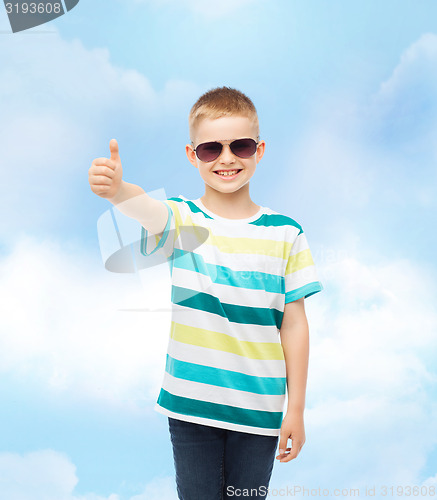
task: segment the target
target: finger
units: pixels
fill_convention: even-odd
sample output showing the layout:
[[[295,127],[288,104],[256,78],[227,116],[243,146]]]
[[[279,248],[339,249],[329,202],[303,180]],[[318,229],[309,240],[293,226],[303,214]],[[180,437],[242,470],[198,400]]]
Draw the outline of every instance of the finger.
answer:
[[[114,170],[109,167],[105,166],[94,166],[90,169],[89,174],[90,178],[91,177],[95,175],[103,175],[108,177],[112,179],[115,175]]]
[[[289,455],[286,456],[288,457],[282,458],[279,460],[281,463],[285,463],[289,462],[293,459],[296,458],[296,457]]]
[[[284,457],[280,459],[280,462],[288,462],[294,459],[298,456],[299,452],[298,448],[294,449]]]
[[[110,159],[102,157],[103,158],[97,158],[93,160],[92,165],[99,166],[106,166],[112,169],[116,168],[115,167],[115,163]]]
[[[100,195],[107,193],[110,189],[110,186],[100,185],[96,186],[94,186],[93,185],[92,190],[95,194]]]
[[[288,438],[290,436],[281,435],[281,436],[278,447],[279,447],[279,453],[282,454],[283,454],[285,449],[286,449]]]
[[[96,186],[102,185],[106,185],[110,186],[111,184],[111,179],[106,176],[95,175],[97,176],[92,176],[92,178],[90,180],[91,185]]]
[[[279,454],[275,457],[278,458],[283,457],[287,455],[286,451],[287,452],[291,450],[291,448],[286,448],[286,450],[280,450]]]
[[[111,139],[109,146],[110,146],[111,156],[111,160],[113,160],[115,162],[119,162],[120,160],[118,143],[116,139]]]
[[[288,462],[296,458],[299,454],[303,445],[303,443],[301,444],[293,444],[293,448],[289,448],[286,450],[291,450],[290,453],[287,453],[283,455],[281,455],[280,462]]]

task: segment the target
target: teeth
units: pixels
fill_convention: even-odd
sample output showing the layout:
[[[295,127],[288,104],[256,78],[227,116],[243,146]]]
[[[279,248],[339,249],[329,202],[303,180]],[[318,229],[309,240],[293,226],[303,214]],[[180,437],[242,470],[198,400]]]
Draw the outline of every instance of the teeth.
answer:
[[[238,171],[239,170],[235,170],[233,171],[217,171],[218,174],[221,175],[225,176],[232,175],[236,174]]]

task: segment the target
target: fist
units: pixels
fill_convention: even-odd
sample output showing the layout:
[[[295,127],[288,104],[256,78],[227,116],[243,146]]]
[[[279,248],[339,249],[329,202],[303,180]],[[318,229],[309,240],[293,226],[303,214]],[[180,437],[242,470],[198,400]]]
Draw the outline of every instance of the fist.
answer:
[[[103,198],[109,199],[114,197],[120,188],[122,183],[122,168],[117,141],[113,138],[109,144],[111,156],[110,158],[98,158],[94,159],[89,170],[89,181],[92,192]]]

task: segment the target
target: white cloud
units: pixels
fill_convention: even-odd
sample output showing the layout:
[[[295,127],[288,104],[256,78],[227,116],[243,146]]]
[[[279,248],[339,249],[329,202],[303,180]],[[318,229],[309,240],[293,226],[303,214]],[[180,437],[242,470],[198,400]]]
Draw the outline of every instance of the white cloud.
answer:
[[[102,496],[91,492],[81,495],[74,492],[79,480],[76,474],[76,467],[65,454],[48,449],[23,454],[13,453],[0,453],[0,498],[10,500],[121,500],[118,494],[111,494],[107,496]],[[142,494],[132,496],[129,500],[177,500],[173,477],[158,477],[145,486]]]
[[[433,487],[437,489],[437,474],[434,476],[430,477],[425,480],[423,484],[426,486],[431,487]]]
[[[119,500],[119,496],[112,494],[107,497],[103,497],[92,493],[80,497],[73,494],[74,489],[78,482],[76,474],[76,468],[64,454],[51,450],[42,450],[21,455],[16,453],[0,453],[0,498],[10,500]]]
[[[408,47],[402,55],[399,62],[388,79],[382,83],[375,94],[370,98],[370,105],[365,112],[372,124],[368,133],[378,137],[390,147],[396,149],[403,155],[415,155],[417,160],[421,162],[428,160],[434,163],[437,158],[437,147],[434,139],[437,129],[437,35],[430,33],[426,33]]]
[[[437,84],[436,78],[437,74],[437,69],[436,65],[437,57],[437,35],[432,33],[427,33],[420,36],[418,40],[412,43],[402,54],[399,62],[388,79],[382,82],[375,96],[379,105],[386,107],[396,104],[400,106],[404,105],[403,110],[413,111],[412,104],[414,103],[418,104],[431,97],[429,94],[435,91]],[[402,103],[400,97],[408,97],[412,100]],[[436,101],[434,97],[430,103],[434,112]]]
[[[433,215],[437,201],[435,194],[437,182],[437,170],[435,164],[437,157],[437,143],[435,139],[437,129],[437,35],[428,33],[423,35],[403,51],[399,62],[386,79],[376,86],[373,95],[357,95],[355,89],[341,89],[321,93],[320,97],[314,98],[308,122],[292,153],[289,161],[290,183],[284,183],[280,197],[286,199],[290,189],[290,184],[294,185],[293,198],[296,207],[323,206],[324,211],[330,215],[330,220],[336,220],[337,234],[351,233],[359,220],[360,225],[370,224],[375,214],[383,214],[382,222],[395,224],[404,217],[406,221],[416,212],[418,222],[425,227],[435,223]],[[374,223],[375,231],[379,230],[380,225]]]
[[[170,328],[170,312],[128,312],[121,309],[136,309],[170,307],[170,283],[169,270],[163,265],[146,272],[154,286],[143,292],[138,278],[134,275],[119,275],[106,272],[101,261],[89,256],[85,250],[65,242],[61,245],[53,241],[40,241],[24,236],[0,262],[0,298],[5,313],[0,316],[0,370],[34,381],[55,391],[65,391],[80,398],[101,399],[135,409],[146,404],[151,407],[159,388],[165,364],[165,354]],[[153,304],[148,300],[153,295]]]
[[[157,477],[147,484],[142,493],[134,496],[129,499],[131,500],[177,500],[178,498],[176,491],[175,481],[175,477]]]
[[[2,155],[0,161],[0,169],[7,186],[0,200],[0,213],[8,215],[2,218],[2,233],[15,234],[18,227],[34,227],[45,228],[61,217],[64,208],[72,206],[72,186],[76,187],[80,179],[86,183],[88,169],[96,156],[109,156],[109,149],[104,153],[99,152],[99,144],[106,144],[118,131],[133,130],[132,134],[154,130],[185,106],[184,95],[191,99],[199,93],[198,87],[191,82],[175,79],[167,81],[162,89],[154,89],[147,77],[136,70],[115,65],[111,60],[111,54],[107,48],[86,48],[78,38],[68,41],[61,38],[55,26],[50,26],[54,33],[29,36],[19,35],[12,37],[0,45],[0,99],[2,106],[0,121],[0,135],[2,139]]]

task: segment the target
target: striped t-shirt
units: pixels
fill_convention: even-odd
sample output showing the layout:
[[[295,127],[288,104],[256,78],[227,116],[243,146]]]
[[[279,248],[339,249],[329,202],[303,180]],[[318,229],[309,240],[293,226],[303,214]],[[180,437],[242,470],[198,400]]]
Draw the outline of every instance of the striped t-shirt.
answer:
[[[244,219],[229,219],[218,216],[207,209],[200,200],[189,200],[181,196],[164,200],[170,214],[162,235],[153,235],[141,227],[141,253],[148,256],[158,250],[163,252],[170,265],[172,313],[165,371],[161,388],[154,410],[176,419],[227,429],[263,435],[279,436],[286,394],[286,366],[279,334],[286,303],[323,291],[303,229],[295,220],[263,206],[254,216]]]

